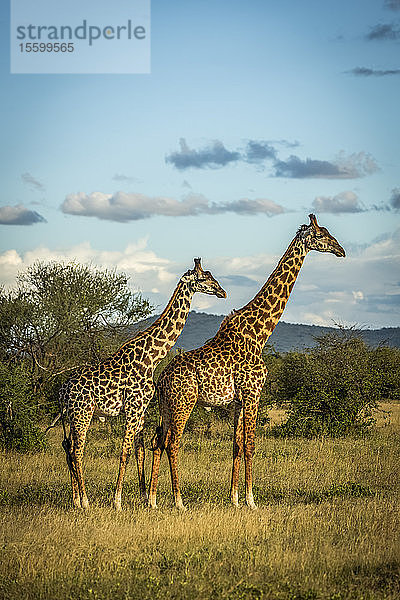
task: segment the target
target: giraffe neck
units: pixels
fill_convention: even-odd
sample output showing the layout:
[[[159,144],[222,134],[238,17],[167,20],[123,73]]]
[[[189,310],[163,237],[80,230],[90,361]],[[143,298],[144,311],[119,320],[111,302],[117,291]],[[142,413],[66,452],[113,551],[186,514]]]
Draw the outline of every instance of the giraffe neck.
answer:
[[[250,337],[261,350],[272,333],[283,312],[307,252],[303,240],[297,234],[280,260],[277,266],[261,289],[251,301],[233,316],[233,320],[237,320],[237,325],[246,337]]]
[[[130,344],[134,349],[139,346],[147,364],[155,367],[157,363],[165,357],[176,341],[184,327],[190,308],[191,302],[194,292],[186,282],[180,280],[166,307],[162,313],[153,324],[144,331],[125,344],[123,348],[129,349]]]

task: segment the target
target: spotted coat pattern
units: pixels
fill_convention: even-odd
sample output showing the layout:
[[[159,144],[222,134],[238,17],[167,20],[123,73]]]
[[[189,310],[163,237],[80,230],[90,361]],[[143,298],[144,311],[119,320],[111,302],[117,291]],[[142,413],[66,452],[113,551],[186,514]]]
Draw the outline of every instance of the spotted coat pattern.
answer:
[[[155,507],[159,466],[162,453],[166,450],[169,460],[175,505],[179,508],[184,508],[179,487],[177,461],[180,440],[187,420],[196,403],[208,406],[225,406],[235,400],[233,459],[231,486],[231,502],[238,506],[238,481],[241,456],[244,450],[245,470],[245,492],[247,505],[255,509],[252,488],[252,459],[254,451],[254,435],[260,394],[267,375],[267,370],[262,359],[262,349],[281,317],[305,257],[309,250],[334,253],[338,256],[345,256],[344,250],[325,228],[319,226],[314,215],[310,215],[310,225],[302,225],[270,277],[252,301],[226,318],[215,336],[201,347],[175,357],[159,377],[157,388],[162,423],[155,436],[152,472],[149,494],[149,506]]]
[[[87,508],[89,504],[85,488],[82,469],[82,460],[86,436],[93,414],[112,416],[124,414],[126,422],[125,433],[122,447],[119,471],[114,500],[115,507],[120,510],[123,478],[134,440],[139,474],[139,483],[142,497],[146,500],[146,493],[143,467],[144,451],[142,440],[142,431],[145,412],[154,393],[153,372],[158,362],[164,358],[175,342],[183,328],[188,315],[192,298],[196,291],[221,297],[226,297],[226,293],[209,271],[203,271],[199,259],[195,259],[195,268],[182,276],[166,308],[157,320],[148,328],[126,343],[113,355],[96,366],[88,366],[68,380],[61,390],[61,397],[63,404],[68,410],[72,448],[71,452],[75,470],[71,475],[73,494],[73,504],[77,507]]]

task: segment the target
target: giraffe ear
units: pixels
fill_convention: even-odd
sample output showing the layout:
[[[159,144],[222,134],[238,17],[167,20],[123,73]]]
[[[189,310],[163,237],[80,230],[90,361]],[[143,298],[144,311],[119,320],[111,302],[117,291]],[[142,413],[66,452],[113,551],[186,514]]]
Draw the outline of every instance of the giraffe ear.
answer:
[[[317,220],[314,214],[310,213],[312,214],[309,214],[310,224],[317,230],[319,230],[319,226],[318,225]]]

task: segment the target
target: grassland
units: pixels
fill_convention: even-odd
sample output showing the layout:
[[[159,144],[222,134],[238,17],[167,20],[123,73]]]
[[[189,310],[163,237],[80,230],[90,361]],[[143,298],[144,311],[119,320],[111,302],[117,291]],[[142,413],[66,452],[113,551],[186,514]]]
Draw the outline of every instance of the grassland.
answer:
[[[295,440],[273,439],[259,431],[255,461],[255,494],[259,507],[254,513],[243,507],[235,511],[227,501],[231,462],[231,429],[221,425],[213,431],[186,434],[181,454],[182,489],[188,508],[184,514],[172,509],[167,462],[163,460],[159,489],[159,509],[151,512],[138,503],[136,469],[131,465],[124,491],[124,510],[117,514],[111,507],[112,491],[117,472],[119,441],[109,437],[107,425],[95,424],[88,439],[86,457],[86,480],[92,507],[87,513],[69,508],[70,493],[64,456],[60,447],[60,430],[51,431],[49,450],[38,454],[3,454],[1,474],[1,536],[0,597],[10,599],[104,600],[109,599],[282,599],[299,600],[400,599],[400,550],[399,471],[400,405],[391,405],[391,417],[384,419],[381,412],[375,430],[366,438]],[[149,473],[151,454],[149,450],[146,465]]]

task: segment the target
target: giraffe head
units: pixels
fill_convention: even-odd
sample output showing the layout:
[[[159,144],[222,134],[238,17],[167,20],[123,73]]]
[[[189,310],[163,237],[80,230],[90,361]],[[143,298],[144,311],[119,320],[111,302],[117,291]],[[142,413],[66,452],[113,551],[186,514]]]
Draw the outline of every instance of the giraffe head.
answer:
[[[307,250],[316,250],[320,252],[330,252],[340,257],[345,257],[345,251],[335,238],[331,235],[325,227],[320,227],[314,214],[309,214],[310,224],[301,226],[299,230],[299,234],[304,241]]]
[[[194,258],[194,268],[188,271],[182,276],[181,281],[188,283],[191,289],[195,292],[200,292],[211,295],[214,295],[220,298],[226,298],[226,293],[215,278],[211,275],[210,271],[204,271],[201,265],[201,258]]]

